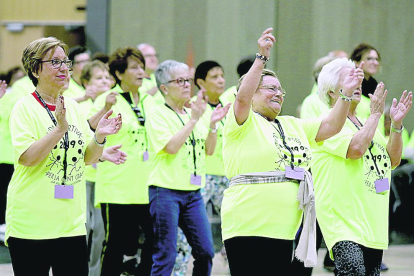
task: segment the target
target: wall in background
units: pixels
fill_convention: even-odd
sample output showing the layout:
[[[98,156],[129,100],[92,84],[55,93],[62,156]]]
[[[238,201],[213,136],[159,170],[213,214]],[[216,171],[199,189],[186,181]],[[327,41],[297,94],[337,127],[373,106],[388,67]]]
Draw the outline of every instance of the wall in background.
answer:
[[[277,41],[267,67],[276,71],[287,94],[283,110],[283,114],[294,114],[296,107],[309,93],[313,83],[311,73],[314,62],[320,57],[335,49],[342,49],[349,52],[360,42],[370,43],[380,51],[383,61],[382,71],[374,77],[379,81],[384,81],[389,91],[388,102],[394,97],[398,97],[404,89],[414,89],[414,80],[411,76],[414,69],[414,52],[411,47],[414,43],[414,25],[411,18],[414,13],[414,1],[410,0],[391,1],[385,0],[272,0],[254,1],[232,0],[207,0],[201,1],[184,0],[87,0],[91,8],[87,13],[93,15],[90,26],[86,25],[86,35],[93,39],[93,49],[102,49],[109,53],[122,46],[133,46],[145,42],[152,44],[157,48],[161,60],[174,59],[186,62],[193,61],[194,66],[207,59],[217,60],[224,67],[228,88],[237,82],[236,66],[242,57],[257,52],[257,38],[266,27],[274,26]],[[85,13],[75,8],[86,4],[86,0],[58,1],[52,0],[1,0],[0,5],[0,68],[4,70],[20,63],[21,52],[24,46],[35,38],[44,35],[44,26],[25,27],[22,33],[9,33],[4,24],[12,20],[45,22],[66,21],[79,22],[86,19]],[[414,120],[406,120],[407,129],[414,129]],[[414,111],[410,111],[410,118],[414,118]]]

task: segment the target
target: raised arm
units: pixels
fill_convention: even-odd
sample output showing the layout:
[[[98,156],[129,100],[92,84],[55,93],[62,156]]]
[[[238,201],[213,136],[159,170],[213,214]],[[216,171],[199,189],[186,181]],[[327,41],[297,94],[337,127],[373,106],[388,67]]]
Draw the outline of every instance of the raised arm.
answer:
[[[21,165],[29,167],[35,166],[39,164],[43,160],[44,160],[57,144],[61,140],[68,128],[68,124],[66,120],[66,109],[64,106],[64,100],[63,96],[59,96],[59,100],[57,101],[55,113],[57,124],[55,128],[43,137],[37,141],[32,144],[20,157],[18,161]]]
[[[398,166],[401,160],[402,149],[403,147],[402,137],[401,133],[403,128],[403,120],[412,106],[412,92],[407,93],[407,91],[404,91],[400,99],[399,103],[397,103],[397,99],[394,98],[392,104],[390,111],[391,122],[391,126],[390,137],[387,146],[387,151],[390,157],[392,167]]]
[[[231,105],[229,102],[229,104],[223,107],[222,108],[220,103],[214,110],[211,116],[210,125],[210,130],[216,128],[216,124],[224,118],[228,112],[229,109]],[[214,153],[217,141],[217,132],[215,132],[209,131],[208,136],[205,143],[206,147],[206,154],[209,155],[213,155]]]
[[[387,90],[384,91],[384,85],[382,82],[377,85],[374,95],[369,94],[371,99],[370,108],[370,115],[362,128],[355,133],[348,148],[347,158],[352,159],[358,159],[362,157],[370,145],[372,141],[376,131],[378,124],[380,118],[383,113],[386,98],[387,94]]]
[[[121,114],[114,118],[109,118],[113,111],[111,110],[103,116],[98,124],[93,141],[89,143],[86,149],[84,159],[86,164],[92,164],[97,162],[102,155],[103,151],[103,147],[98,144],[103,144],[107,136],[118,133],[122,126],[122,119]]]
[[[251,108],[252,100],[253,96],[259,84],[262,72],[265,66],[265,61],[260,59],[256,59],[248,72],[245,76],[243,82],[240,87],[234,103],[234,112],[237,123],[241,126],[247,119]],[[273,45],[276,41],[275,37],[272,34],[273,28],[267,28],[262,34],[258,41],[259,50],[259,54],[268,58],[270,57],[270,50]]]
[[[117,92],[111,92],[111,93],[107,95],[106,100],[104,107],[100,110],[88,120],[89,124],[92,129],[96,130],[98,124],[100,120],[112,107],[116,102],[116,96],[119,95]]]
[[[191,117],[189,121],[185,124],[181,130],[174,135],[166,145],[163,150],[170,154],[175,154],[179,151],[186,141],[191,134],[196,124],[205,111],[206,107],[206,101],[204,101],[204,91],[199,91],[196,101],[191,103]]]
[[[322,121],[315,140],[317,142],[325,140],[331,137],[340,132],[344,124],[348,114],[350,105],[351,102],[343,100],[339,98],[332,109],[328,116],[323,119]],[[359,87],[360,87],[364,77],[364,73],[362,69],[364,62],[361,62],[360,67],[351,70],[345,78],[343,83],[342,92],[345,96],[352,98],[354,91]]]

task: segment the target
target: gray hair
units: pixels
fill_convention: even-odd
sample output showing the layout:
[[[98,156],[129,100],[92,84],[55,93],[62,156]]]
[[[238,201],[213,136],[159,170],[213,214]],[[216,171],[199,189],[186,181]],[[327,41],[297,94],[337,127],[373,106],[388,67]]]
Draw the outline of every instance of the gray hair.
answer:
[[[330,102],[330,97],[328,94],[329,91],[335,91],[337,86],[342,69],[349,68],[355,68],[355,65],[353,61],[346,58],[339,58],[335,59],[324,66],[323,67],[318,77],[318,86],[319,96],[320,100],[329,106]]]
[[[172,76],[181,71],[189,71],[189,68],[187,64],[173,60],[167,60],[158,65],[154,72],[158,89],[161,90],[160,87],[163,84],[167,84],[172,78]]]

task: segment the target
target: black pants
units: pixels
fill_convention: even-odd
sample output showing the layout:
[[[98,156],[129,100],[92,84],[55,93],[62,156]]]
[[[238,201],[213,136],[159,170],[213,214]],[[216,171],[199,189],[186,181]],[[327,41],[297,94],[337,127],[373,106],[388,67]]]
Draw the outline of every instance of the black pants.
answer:
[[[292,268],[291,275],[310,276],[312,275],[313,269],[312,267],[305,267],[303,262],[299,261],[298,259],[294,257],[292,263]],[[320,249],[322,241],[322,235],[321,230],[319,226],[318,221],[316,221],[316,247],[317,253],[319,249]],[[295,238],[295,250],[297,248],[301,234],[302,234],[303,226],[301,226]],[[325,256],[324,265],[328,262],[329,262],[329,251]]]
[[[7,195],[7,189],[12,176],[14,171],[14,167],[13,164],[0,164],[0,216],[0,224],[4,224],[5,222],[6,205]]]
[[[276,239],[261,237],[235,237],[224,241],[224,243],[229,263],[230,272],[232,276],[247,275],[291,275],[290,273],[293,249],[293,241]]]
[[[110,204],[106,203],[101,205],[102,214],[105,230],[105,238],[102,251],[101,276],[109,276],[120,275],[122,271],[123,255],[132,256],[137,254],[139,243],[140,227],[144,233],[145,239],[141,254],[141,261],[138,268],[139,272],[138,275],[150,275],[152,263],[153,231],[151,217],[149,211],[149,205],[145,204]]]
[[[335,269],[335,275],[346,275],[363,276],[367,275],[372,276],[380,275],[380,267],[382,260],[383,250],[379,250],[365,247],[361,245],[351,241],[340,241],[334,245],[332,249],[334,257]]]
[[[13,270],[15,276],[25,276],[29,275],[44,276],[49,276],[49,271],[51,267],[54,276],[88,276],[88,262],[86,236],[77,236],[75,237],[68,237],[55,239],[39,240],[34,240],[22,239],[11,237],[8,240],[9,249],[11,257]]]

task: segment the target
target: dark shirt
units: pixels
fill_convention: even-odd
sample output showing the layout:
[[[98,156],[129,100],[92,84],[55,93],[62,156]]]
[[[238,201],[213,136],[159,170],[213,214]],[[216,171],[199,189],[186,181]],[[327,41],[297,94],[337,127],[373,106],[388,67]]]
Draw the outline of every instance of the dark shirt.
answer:
[[[370,77],[369,80],[366,80],[364,77],[362,84],[362,94],[367,97],[369,98],[368,94],[374,94],[376,88],[378,84],[378,82],[372,77]]]

